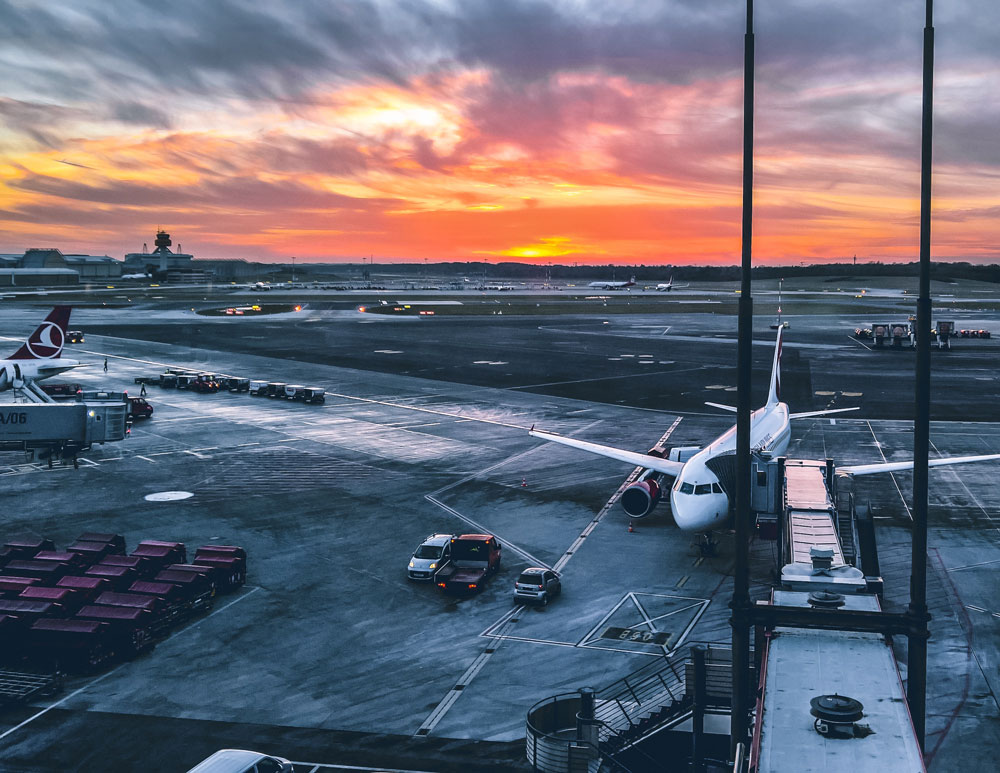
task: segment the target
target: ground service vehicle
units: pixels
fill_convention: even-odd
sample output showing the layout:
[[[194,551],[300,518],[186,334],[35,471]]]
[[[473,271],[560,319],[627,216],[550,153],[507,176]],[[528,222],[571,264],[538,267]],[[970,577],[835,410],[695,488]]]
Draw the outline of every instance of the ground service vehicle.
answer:
[[[178,378],[176,374],[170,373],[165,373],[160,376],[159,386],[162,388],[178,388]]]
[[[408,566],[408,577],[412,580],[432,580],[437,570],[442,569],[450,559],[451,549],[451,541],[455,535],[443,534],[433,534],[424,539],[413,554]]]
[[[147,402],[145,398],[139,397],[127,397],[129,407],[128,416],[132,418],[151,418],[153,414],[153,407]]]
[[[185,389],[192,389],[192,386],[197,379],[196,374],[181,374],[176,377],[176,388],[180,390]]]
[[[514,598],[516,602],[523,601],[537,602],[546,606],[551,598],[561,593],[561,581],[559,576],[554,570],[540,567],[529,567],[522,572],[515,583]]]
[[[251,380],[249,383],[249,387],[248,391],[251,396],[266,396],[268,386],[267,382],[258,380]]]
[[[285,389],[287,385],[283,382],[271,382],[267,384],[266,396],[273,398],[285,398]]]
[[[294,773],[294,767],[287,759],[245,750],[226,749],[218,751],[187,772],[190,773]]]
[[[305,387],[301,385],[287,385],[284,390],[284,398],[295,401],[303,401],[304,397]]]
[[[223,380],[223,387],[231,392],[248,392],[250,389],[251,382],[249,378],[228,377]]]
[[[448,592],[463,593],[479,591],[486,579],[498,570],[501,557],[501,545],[494,535],[482,534],[465,534],[451,540],[451,560],[447,565],[439,569],[434,579],[436,584]]]
[[[84,333],[79,330],[71,330],[66,332],[66,336],[69,343],[84,343],[85,341]]]
[[[307,403],[316,404],[321,404],[325,402],[325,390],[321,388],[311,387],[306,387],[303,391],[303,401]]]
[[[219,382],[207,377],[200,376],[190,383],[189,388],[193,391],[200,393],[215,393],[219,391],[221,387]]]

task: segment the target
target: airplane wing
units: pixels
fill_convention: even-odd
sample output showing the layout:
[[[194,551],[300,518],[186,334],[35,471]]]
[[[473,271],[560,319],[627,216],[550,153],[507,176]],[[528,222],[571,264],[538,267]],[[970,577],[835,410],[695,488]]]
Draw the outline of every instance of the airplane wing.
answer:
[[[529,435],[547,441],[554,442],[613,459],[675,477],[679,474],[684,465],[683,463],[664,459],[646,454],[633,452],[531,429]]]
[[[802,418],[822,416],[830,414],[859,410],[859,407],[849,407],[851,408],[831,409],[815,411],[789,414],[789,419],[798,419]]]
[[[886,472],[907,471],[913,468],[913,460],[901,462],[881,463],[843,467],[838,467],[836,471],[854,475],[866,475]],[[932,467],[976,462],[1000,459],[1000,454],[993,454],[989,455],[957,457],[937,459],[933,459],[928,462],[928,466]]]

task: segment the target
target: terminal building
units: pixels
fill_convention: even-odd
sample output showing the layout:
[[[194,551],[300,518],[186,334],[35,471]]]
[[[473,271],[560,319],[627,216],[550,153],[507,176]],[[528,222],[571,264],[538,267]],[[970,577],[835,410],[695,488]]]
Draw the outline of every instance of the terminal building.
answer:
[[[64,285],[75,285],[83,281],[102,281],[121,278],[123,263],[107,255],[99,256],[80,254],[65,254],[55,248],[30,248],[22,254],[0,254],[0,286],[17,287]]]

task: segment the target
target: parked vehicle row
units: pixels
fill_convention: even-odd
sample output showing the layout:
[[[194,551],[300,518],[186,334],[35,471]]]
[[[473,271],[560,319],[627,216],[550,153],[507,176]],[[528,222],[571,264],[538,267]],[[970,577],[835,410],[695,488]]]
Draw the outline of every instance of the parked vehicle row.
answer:
[[[0,663],[65,671],[88,671],[116,659],[132,657],[153,647],[171,628],[191,615],[209,609],[217,592],[231,591],[246,582],[246,552],[238,546],[207,545],[199,548],[190,564],[184,543],[146,539],[128,555],[121,535],[86,532],[64,550],[58,550],[51,539],[31,538],[10,540],[0,548],[0,634],[5,645],[0,649]]]
[[[414,552],[407,566],[407,578],[416,581],[428,581],[450,593],[468,594],[480,591],[487,580],[499,570],[502,548],[496,537],[488,534],[465,534],[458,536],[436,532],[424,539]],[[561,592],[561,577],[555,570],[545,567],[530,567],[521,572],[515,583],[513,599],[517,602],[535,602],[544,605]]]
[[[325,389],[318,387],[310,387],[299,385],[290,385],[283,382],[270,382],[210,373],[196,373],[171,369],[155,377],[143,376],[135,378],[135,383],[158,386],[165,389],[189,390],[201,393],[212,393],[224,390],[235,393],[247,392],[251,395],[282,399],[314,404],[321,404],[325,402]]]

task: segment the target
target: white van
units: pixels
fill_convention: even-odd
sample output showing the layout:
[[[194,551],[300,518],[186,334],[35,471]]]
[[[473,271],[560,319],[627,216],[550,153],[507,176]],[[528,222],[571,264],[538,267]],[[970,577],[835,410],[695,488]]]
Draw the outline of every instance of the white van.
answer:
[[[294,768],[291,762],[283,758],[246,750],[226,749],[212,754],[186,773],[294,773]]]

